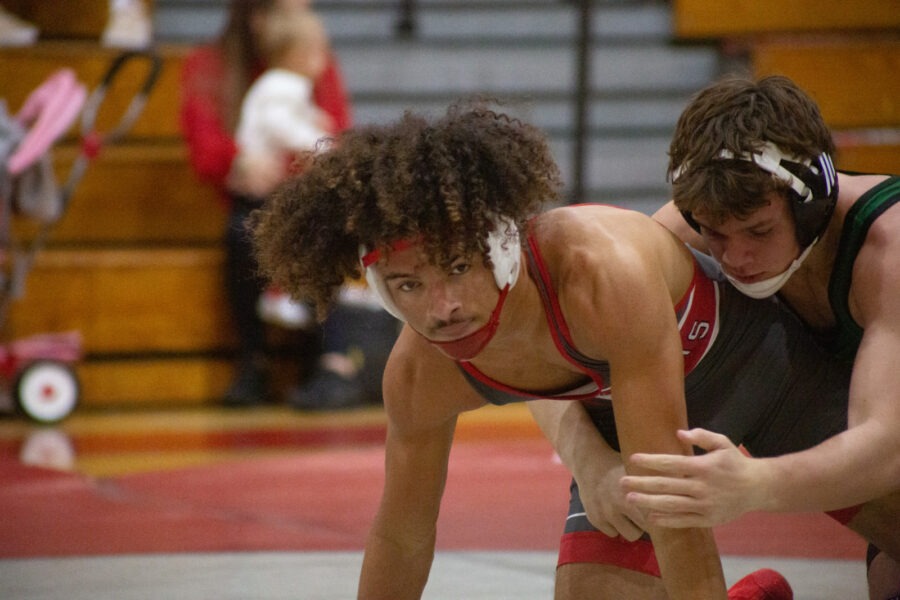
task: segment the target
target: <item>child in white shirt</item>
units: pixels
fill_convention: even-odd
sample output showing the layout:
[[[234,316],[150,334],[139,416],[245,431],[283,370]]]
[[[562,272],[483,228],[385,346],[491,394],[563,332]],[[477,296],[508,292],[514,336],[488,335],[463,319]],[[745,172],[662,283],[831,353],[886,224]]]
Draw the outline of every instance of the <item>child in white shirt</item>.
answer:
[[[249,88],[244,98],[236,134],[238,147],[237,168],[244,170],[259,168],[271,169],[276,165],[285,171],[296,153],[315,150],[322,139],[330,135],[330,122],[326,114],[313,103],[312,96],[313,83],[325,70],[328,59],[328,38],[323,24],[312,11],[273,11],[261,31],[260,49],[269,67]]]

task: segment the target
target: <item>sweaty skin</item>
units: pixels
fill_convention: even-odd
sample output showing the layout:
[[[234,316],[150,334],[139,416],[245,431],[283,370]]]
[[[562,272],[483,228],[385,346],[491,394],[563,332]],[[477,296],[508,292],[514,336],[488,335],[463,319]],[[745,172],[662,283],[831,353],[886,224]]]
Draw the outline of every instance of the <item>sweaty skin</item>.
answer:
[[[632,505],[647,511],[650,522],[671,527],[715,526],[752,510],[783,511],[834,510],[880,498],[878,513],[898,514],[887,497],[900,491],[900,404],[896,397],[900,382],[896,359],[900,350],[900,235],[900,205],[893,205],[873,223],[853,266],[849,306],[852,317],[865,331],[855,359],[850,393],[848,430],[807,451],[774,458],[758,459],[747,457],[721,436],[702,430],[679,432],[679,439],[708,450],[708,454],[682,461],[680,456],[637,454],[631,458],[633,464],[656,472],[651,477],[625,477],[621,482]],[[825,234],[800,270],[792,276],[779,295],[815,330],[825,331],[834,326],[835,318],[828,301],[827,288],[837,250],[837,244],[847,211],[864,192],[886,179],[882,176],[855,176],[839,173],[840,193],[836,212]],[[740,243],[741,232],[754,216],[743,222],[727,221],[705,237],[712,254],[719,259],[734,237]],[[667,225],[681,219],[671,204],[655,216]],[[900,557],[900,542],[883,538],[878,545]],[[686,227],[678,225],[672,228],[681,234]],[[688,235],[696,244],[697,235]],[[766,267],[762,261],[755,269]]]
[[[388,362],[384,377],[385,410],[388,418],[384,490],[379,510],[367,541],[359,591],[359,598],[418,598],[424,587],[433,557],[436,521],[447,474],[447,465],[457,415],[485,404],[459,371],[459,367],[423,338],[444,339],[466,335],[484,325],[496,303],[498,292],[491,273],[477,260],[458,259],[447,270],[431,263],[414,247],[393,253],[377,265],[379,274],[386,279],[391,299],[407,321]],[[532,225],[579,351],[611,363],[617,426],[623,456],[639,453],[689,454],[674,432],[686,426],[681,346],[673,306],[689,286],[694,269],[690,253],[676,238],[641,214],[603,206],[559,208],[539,216]],[[471,362],[487,376],[522,389],[549,391],[576,387],[584,382],[584,374],[561,356],[551,337],[535,283],[524,273],[508,295],[496,335]],[[726,591],[715,543],[709,529],[668,529],[650,525],[663,580],[614,568],[615,576],[587,582],[595,595],[620,598],[725,599]],[[647,473],[640,468],[626,467],[629,474]]]

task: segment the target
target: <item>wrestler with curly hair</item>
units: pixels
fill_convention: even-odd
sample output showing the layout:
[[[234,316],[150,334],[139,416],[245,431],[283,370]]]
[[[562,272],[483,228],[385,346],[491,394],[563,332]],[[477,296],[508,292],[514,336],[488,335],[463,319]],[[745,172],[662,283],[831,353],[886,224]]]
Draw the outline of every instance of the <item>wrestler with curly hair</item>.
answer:
[[[359,598],[420,598],[433,560],[437,521],[457,416],[485,405],[527,401],[564,459],[585,455],[605,461],[607,482],[616,482],[625,471],[622,460],[637,452],[690,454],[676,436],[677,429],[701,423],[764,456],[807,448],[840,430],[846,421],[847,370],[825,358],[794,317],[771,302],[751,300],[724,283],[713,262],[694,253],[667,230],[641,213],[607,206],[551,207],[559,200],[560,176],[544,136],[534,127],[479,104],[454,106],[438,120],[408,114],[395,124],[361,127],[345,132],[329,150],[316,155],[254,215],[251,224],[258,261],[266,276],[297,297],[313,300],[323,317],[346,279],[364,276],[387,310],[405,322],[382,377],[387,422],[385,483],[380,507],[368,537],[359,588]],[[598,480],[576,481],[561,546],[557,582],[558,598],[726,599],[724,576],[710,529],[668,529],[648,524],[621,499],[622,517],[610,526],[594,527],[580,503],[578,485],[598,485]],[[745,577],[732,598],[789,598],[786,582],[769,571]],[[546,419],[542,407],[548,402],[573,406],[590,413],[592,437],[569,427],[565,414]]]
[[[300,297],[310,298],[319,307],[329,308],[336,292],[346,279],[360,277],[359,246],[364,242],[373,248],[386,248],[399,239],[421,238],[428,254],[446,265],[458,254],[484,253],[487,234],[493,225],[489,215],[503,214],[521,227],[546,202],[558,201],[561,184],[557,168],[541,133],[531,126],[485,109],[463,112],[461,104],[451,111],[444,122],[433,124],[422,117],[409,114],[394,127],[364,126],[341,138],[338,148],[321,156],[308,155],[307,176],[294,179],[281,189],[269,210],[259,215],[256,226],[257,256],[263,271],[276,283]]]

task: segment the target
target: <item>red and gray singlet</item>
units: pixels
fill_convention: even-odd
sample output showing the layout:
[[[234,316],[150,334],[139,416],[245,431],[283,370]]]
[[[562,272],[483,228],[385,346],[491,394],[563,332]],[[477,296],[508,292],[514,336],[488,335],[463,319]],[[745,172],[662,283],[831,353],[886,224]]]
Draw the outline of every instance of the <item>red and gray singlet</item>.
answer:
[[[586,375],[590,379],[576,389],[550,394],[516,389],[493,380],[481,372],[469,362],[458,363],[471,382],[488,401],[494,404],[505,404],[516,401],[551,398],[563,400],[596,401],[611,401],[611,391],[609,387],[609,366],[607,362],[586,356],[576,348],[551,282],[551,277],[534,238],[530,236],[527,241],[526,254],[529,274],[536,284],[541,297],[554,342],[561,355]],[[688,289],[674,308],[678,323],[683,349],[685,374],[690,373],[700,362],[710,349],[718,333],[719,283],[708,276],[695,259],[694,276]],[[697,254],[700,259],[715,264],[702,254]]]
[[[755,300],[745,296],[728,284],[715,261],[695,251],[695,274],[690,288],[675,308],[685,355],[685,393],[689,427],[702,427],[727,435],[735,444],[742,444],[755,456],[773,456],[807,449],[846,429],[851,364],[824,351],[795,316],[775,300]],[[513,388],[490,379],[469,363],[457,363],[472,387],[490,403],[503,404],[541,398],[582,402],[601,434],[614,449],[620,449],[612,409],[616,390],[609,389],[610,371],[608,363],[585,356],[575,347],[537,243],[530,238],[525,248],[529,275],[540,290],[547,319],[559,352],[586,375],[583,383],[574,389],[537,393]],[[651,544],[647,540],[630,543],[604,536],[589,524],[573,480],[569,512],[561,544],[560,564],[571,562],[594,562],[614,565],[658,575]]]

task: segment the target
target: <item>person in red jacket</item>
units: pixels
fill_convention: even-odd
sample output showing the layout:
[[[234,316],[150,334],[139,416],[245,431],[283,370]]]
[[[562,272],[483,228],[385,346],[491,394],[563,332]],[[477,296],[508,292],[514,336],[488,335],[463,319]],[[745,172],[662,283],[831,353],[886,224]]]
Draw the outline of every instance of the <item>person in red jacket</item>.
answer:
[[[261,56],[258,41],[267,14],[273,10],[309,10],[308,0],[232,0],[226,25],[216,40],[196,48],[186,57],[182,72],[182,95],[180,109],[180,126],[189,151],[190,162],[199,179],[215,187],[230,212],[225,236],[226,250],[225,280],[227,295],[239,338],[239,358],[236,376],[224,397],[224,404],[231,406],[253,405],[265,401],[269,396],[266,353],[266,326],[257,313],[257,304],[265,283],[258,277],[244,223],[249,214],[289,173],[289,164],[254,164],[253,169],[241,170],[235,160],[239,150],[234,136],[245,92],[267,66]],[[329,53],[328,65],[313,85],[313,100],[326,116],[323,128],[335,134],[351,126],[351,109],[337,61],[333,53]],[[327,390],[335,397],[322,399],[336,405],[354,404],[360,401],[358,391],[347,376]],[[334,364],[341,366],[341,349],[328,349],[328,340],[344,337],[330,334],[327,321],[323,326],[324,353],[330,355]],[[343,374],[353,374],[348,365]]]

